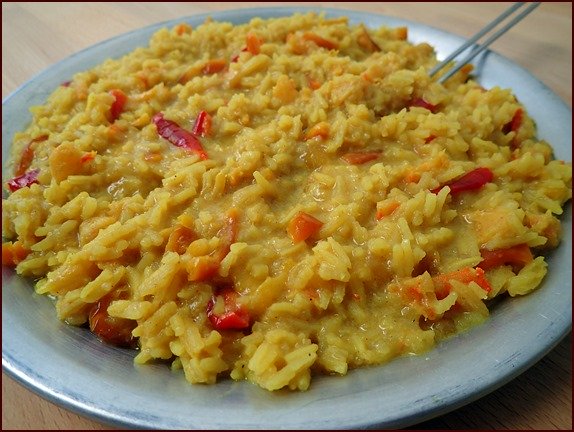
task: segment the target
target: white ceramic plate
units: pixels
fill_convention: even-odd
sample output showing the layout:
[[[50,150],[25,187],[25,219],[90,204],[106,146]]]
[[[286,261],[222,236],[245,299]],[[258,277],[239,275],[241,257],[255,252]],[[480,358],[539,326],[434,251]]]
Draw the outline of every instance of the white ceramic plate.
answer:
[[[16,276],[11,269],[2,267],[2,366],[7,373],[40,395],[67,408],[106,423],[132,428],[177,429],[293,429],[392,428],[405,427],[451,411],[490,392],[514,378],[548,353],[570,330],[572,322],[572,235],[571,210],[569,204],[563,219],[563,244],[549,256],[550,271],[541,288],[528,296],[501,302],[494,309],[486,324],[441,344],[426,356],[401,358],[386,365],[353,371],[344,377],[316,377],[309,391],[302,393],[279,392],[270,393],[246,382],[223,381],[213,386],[189,385],[180,373],[172,373],[166,365],[133,366],[133,352],[103,345],[87,330],[71,327],[58,322],[50,299],[33,294],[32,283]],[[30,120],[28,107],[42,102],[60,83],[79,71],[91,68],[108,57],[118,57],[146,43],[151,34],[161,27],[175,25],[175,21],[155,25],[111,39],[80,52],[55,65],[29,81],[3,102],[2,123],[3,167],[13,133],[24,128]],[[571,161],[572,114],[570,109],[544,85],[519,66],[491,51],[478,60],[479,81],[487,88],[497,85],[511,88],[537,122],[540,137],[553,144],[557,158]],[[348,15],[352,23],[362,22],[371,27],[383,25],[409,27],[409,39],[414,42],[429,41],[442,59],[462,43],[462,39],[440,30],[406,21],[368,13],[323,9],[330,16]],[[242,23],[254,16],[269,18],[311,9],[287,7],[230,11],[210,14],[214,19]],[[196,27],[207,15],[199,15],[183,19]]]

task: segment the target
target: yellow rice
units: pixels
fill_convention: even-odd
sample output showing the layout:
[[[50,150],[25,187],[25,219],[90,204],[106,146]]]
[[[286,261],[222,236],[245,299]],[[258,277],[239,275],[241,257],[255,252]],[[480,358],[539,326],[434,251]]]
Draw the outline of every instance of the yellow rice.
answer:
[[[559,245],[562,205],[571,198],[571,164],[553,159],[550,145],[536,137],[534,123],[509,89],[480,87],[464,69],[444,85],[435,83],[426,73],[437,61],[432,46],[407,42],[405,28],[368,29],[312,13],[237,25],[209,20],[194,29],[184,24],[155,33],[148,46],[74,76],[70,84],[56,88],[44,105],[32,107],[33,123],[14,136],[12,164],[4,183],[11,177],[26,145],[39,136],[47,139],[33,143],[34,157],[29,169],[39,169],[38,183],[11,193],[3,203],[3,238],[20,244],[30,254],[16,266],[17,273],[36,280],[35,291],[54,297],[58,318],[74,325],[85,325],[94,306],[111,293],[123,291],[106,310],[112,316],[136,321],[137,364],[163,359],[192,383],[213,383],[223,377],[253,382],[266,389],[307,389],[316,374],[346,374],[349,369],[388,362],[399,356],[424,353],[441,340],[485,321],[492,297],[524,295],[540,286],[548,267],[541,253]],[[209,158],[204,159],[161,138],[151,118],[159,112],[190,131],[200,110],[212,116],[212,133],[200,139]],[[476,281],[448,276],[480,266],[483,250],[503,250],[526,244],[536,257],[522,266],[500,265],[486,270],[487,291]],[[217,295],[222,286],[231,286],[251,321],[248,329],[217,330],[207,316],[208,303],[222,301]],[[198,261],[217,252],[230,209],[237,214],[237,236],[212,278],[192,280]],[[495,178],[478,189],[453,196],[445,185],[480,166],[491,170]],[[288,226],[300,211],[323,223],[307,240],[293,241]],[[128,102],[117,120],[109,122],[113,88],[126,93]],[[186,229],[195,235],[180,251],[166,247],[176,229]],[[360,165],[346,162],[341,155],[377,151],[374,159]],[[519,129],[507,131],[518,109],[525,111]],[[244,49],[250,36],[261,42],[258,53]],[[224,59],[222,70],[208,71],[212,59]],[[439,293],[440,281],[447,277],[448,293]],[[412,106],[414,100],[425,100],[428,108]]]

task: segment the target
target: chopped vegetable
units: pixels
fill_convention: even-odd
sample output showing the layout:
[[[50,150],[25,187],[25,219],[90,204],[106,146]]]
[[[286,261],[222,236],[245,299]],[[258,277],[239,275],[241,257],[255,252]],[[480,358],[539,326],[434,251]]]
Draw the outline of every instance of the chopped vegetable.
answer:
[[[90,162],[88,161],[94,160],[95,157],[97,153],[97,152],[93,150],[91,151],[86,153],[80,158],[80,162],[83,163]]]
[[[346,162],[353,165],[358,165],[363,164],[376,159],[380,156],[380,152],[357,152],[353,153],[347,153],[340,157]]]
[[[450,284],[451,279],[466,284],[473,282],[477,283],[485,292],[489,292],[493,289],[484,275],[484,270],[479,267],[475,268],[467,267],[456,271],[439,275],[433,277],[433,281],[435,284],[435,290],[437,297],[439,300],[447,296],[452,288]]]
[[[256,55],[260,53],[261,40],[254,34],[250,32],[249,32],[246,37],[246,51],[250,52],[251,54]]]
[[[134,347],[136,343],[136,339],[132,334],[133,329],[138,325],[135,320],[113,317],[108,314],[107,310],[111,302],[120,298],[120,296],[114,292],[105,296],[92,306],[89,313],[89,326],[91,331],[102,341],[109,344],[121,347]]]
[[[176,35],[181,36],[187,33],[188,34],[190,34],[192,31],[192,27],[189,25],[185,23],[181,23],[174,28]]]
[[[221,261],[226,257],[230,250],[231,246],[236,240],[238,228],[238,213],[236,209],[231,209],[228,213],[224,224],[218,233],[220,240],[218,248],[209,255],[194,257],[186,267],[188,272],[188,280],[193,281],[204,281],[210,279],[217,274]]]
[[[319,122],[311,127],[305,134],[305,141],[313,138],[324,139],[329,138],[330,127],[327,122]]]
[[[376,52],[380,52],[381,48],[373,41],[364,25],[362,23],[360,26],[360,32],[357,38],[357,42],[359,46],[371,53]]]
[[[320,88],[321,87],[321,83],[318,81],[310,77],[307,77],[308,83],[308,85],[311,89],[316,90]]]
[[[230,250],[231,245],[236,242],[237,235],[238,229],[238,213],[236,209],[233,208],[228,212],[225,223],[218,233],[218,235],[220,238],[220,245],[215,255],[219,262],[226,257]]]
[[[489,169],[484,167],[479,167],[469,172],[457,179],[432,191],[433,193],[437,194],[444,186],[449,186],[451,195],[455,195],[462,192],[479,189],[487,183],[491,182],[493,180],[494,176],[493,172]]]
[[[33,139],[28,143],[24,149],[18,166],[15,172],[15,176],[20,176],[24,174],[28,169],[33,161],[34,155],[34,150],[32,146],[35,143],[45,141],[48,137],[48,135],[42,135]]]
[[[287,228],[288,233],[294,242],[298,242],[306,240],[318,231],[322,227],[323,223],[314,217],[300,210],[290,221]]]
[[[481,249],[481,255],[483,259],[479,265],[481,269],[485,270],[504,265],[511,265],[514,267],[521,268],[533,260],[532,252],[527,244],[521,244],[503,249],[491,250]]]
[[[392,200],[387,202],[376,210],[376,218],[377,220],[381,220],[382,218],[390,215],[400,206],[400,202],[396,200]]]
[[[38,179],[39,169],[35,169],[27,172],[19,176],[13,178],[7,182],[8,187],[10,191],[14,192],[24,187],[28,187],[34,183],[38,183]]]
[[[438,106],[430,103],[425,100],[426,99],[420,98],[415,98],[410,102],[409,106],[412,107],[419,107],[424,108],[432,112],[432,113],[436,113],[437,111]]]
[[[109,117],[109,121],[112,123],[116,121],[120,116],[124,109],[124,107],[127,101],[127,96],[122,90],[118,89],[112,89],[109,93],[114,97],[114,101],[110,108]]]
[[[511,132],[516,132],[520,127],[522,123],[523,115],[523,110],[519,107],[515,112],[510,122],[507,123],[503,126],[502,131],[505,135]]]
[[[152,120],[156,126],[159,135],[170,142],[174,145],[190,150],[199,155],[202,160],[204,160],[208,158],[207,154],[203,148],[201,143],[195,135],[179,126],[176,122],[165,119],[162,112],[155,114]]]
[[[305,40],[310,41],[320,47],[330,50],[338,49],[338,43],[323,38],[315,33],[311,32],[305,32],[302,37]]]
[[[2,244],[2,264],[7,266],[14,267],[26,258],[30,251],[23,247],[22,243],[19,240],[14,242],[7,242]]]
[[[507,134],[513,132],[517,133],[518,130],[522,124],[523,118],[523,110],[519,107],[515,112],[510,122],[509,122],[503,126],[502,133]],[[511,143],[511,147],[513,150],[519,148],[520,144],[515,134]]]
[[[211,132],[212,118],[208,112],[204,111],[200,111],[197,117],[193,127],[192,132],[195,136],[200,136],[204,137],[210,135]]]
[[[436,136],[431,134],[431,135],[428,136],[425,140],[425,144],[427,144],[431,142],[435,139],[436,139]]]
[[[207,305],[207,315],[213,327],[217,330],[240,330],[247,329],[250,325],[250,318],[247,310],[237,302],[238,294],[232,287],[226,287],[210,299]]]
[[[185,253],[190,243],[198,237],[193,230],[182,225],[178,225],[170,234],[166,246],[165,251],[172,251],[176,252],[181,255]]]
[[[202,73],[205,75],[216,73],[221,71],[226,68],[227,63],[225,59],[212,59],[207,61],[202,70]]]

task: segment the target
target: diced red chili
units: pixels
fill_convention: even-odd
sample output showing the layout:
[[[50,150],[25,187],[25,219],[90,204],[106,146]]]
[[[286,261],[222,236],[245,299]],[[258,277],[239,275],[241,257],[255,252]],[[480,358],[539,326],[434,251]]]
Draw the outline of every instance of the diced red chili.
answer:
[[[427,144],[431,142],[435,139],[436,139],[436,136],[431,134],[431,135],[428,136],[425,140],[425,144]]]
[[[134,347],[136,343],[136,339],[132,334],[133,329],[138,325],[135,320],[113,317],[109,315],[107,309],[112,301],[121,298],[117,293],[111,293],[101,299],[91,307],[89,314],[89,326],[91,331],[102,341],[109,344],[121,347]]]
[[[159,135],[174,145],[180,147],[190,150],[198,154],[203,161],[208,158],[207,154],[198,138],[192,133],[182,128],[175,122],[164,118],[163,113],[159,112],[152,119],[153,123],[155,124]]]
[[[215,330],[242,330],[247,329],[250,325],[250,317],[248,311],[242,306],[238,304],[237,299],[239,295],[232,287],[226,287],[210,299],[207,305],[207,316]],[[224,305],[224,309],[223,313],[215,313],[214,308],[216,304],[218,295],[223,298]]]
[[[494,177],[493,173],[490,169],[483,167],[479,167],[467,173],[461,177],[447,184],[433,190],[431,191],[436,194],[445,186],[449,186],[451,195],[453,196],[462,192],[479,189],[486,184],[492,181]]]
[[[438,106],[431,103],[422,98],[415,98],[410,102],[409,106],[412,107],[421,107],[426,109],[432,112],[432,113],[436,113],[438,109]]]
[[[15,172],[15,176],[20,176],[24,174],[28,169],[33,161],[34,155],[34,150],[32,146],[35,143],[45,141],[48,137],[48,135],[42,135],[33,139],[28,143],[24,149],[18,166]]]
[[[366,163],[376,159],[380,156],[380,152],[357,152],[353,153],[347,153],[340,157],[346,162],[353,165],[358,165]]]
[[[519,107],[515,112],[510,122],[507,123],[503,126],[502,131],[505,135],[511,132],[516,132],[520,127],[522,123],[523,115],[523,110]]]
[[[127,101],[127,96],[122,90],[118,89],[112,89],[109,93],[114,97],[114,101],[110,108],[109,117],[109,121],[112,123],[116,121],[120,116],[124,109],[124,107]]]
[[[28,187],[34,183],[38,183],[38,179],[39,169],[35,169],[27,172],[19,176],[13,178],[7,182],[8,187],[10,191],[14,192],[24,187]]]
[[[94,160],[97,153],[97,152],[93,150],[89,152],[88,152],[81,156],[80,161],[81,163],[85,163]]]
[[[192,133],[197,136],[201,136],[204,137],[210,135],[211,132],[212,118],[208,112],[204,111],[200,111],[193,126]]]
[[[236,54],[232,56],[230,60],[233,64],[234,63],[238,61],[239,57],[240,54]],[[241,50],[241,52],[247,52],[247,47],[243,47]]]

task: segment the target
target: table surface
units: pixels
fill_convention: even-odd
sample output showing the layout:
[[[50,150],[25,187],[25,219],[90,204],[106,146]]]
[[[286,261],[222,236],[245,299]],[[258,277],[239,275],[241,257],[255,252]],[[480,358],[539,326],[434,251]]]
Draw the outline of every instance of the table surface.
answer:
[[[210,11],[259,6],[311,5],[368,11],[407,19],[440,28],[468,38],[507,8],[511,3],[237,3],[122,3],[118,2],[38,3],[2,2],[2,99],[44,69],[78,51],[113,36],[158,22]],[[508,384],[473,403],[450,413],[412,427],[416,429],[572,429],[572,341],[570,333],[556,348],[530,369]],[[572,3],[544,3],[529,16],[492,45],[491,49],[518,63],[547,85],[571,107],[572,101]],[[105,429],[109,427],[61,408],[41,398],[3,374],[2,379],[2,429],[69,429],[84,430]]]

